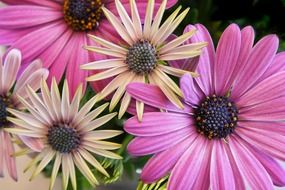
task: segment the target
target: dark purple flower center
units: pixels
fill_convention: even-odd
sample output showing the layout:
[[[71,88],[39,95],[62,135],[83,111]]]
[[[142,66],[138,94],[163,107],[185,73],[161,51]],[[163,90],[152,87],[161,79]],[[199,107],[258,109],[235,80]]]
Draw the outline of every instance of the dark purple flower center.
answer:
[[[151,45],[148,41],[139,41],[129,48],[128,51],[126,58],[126,62],[128,65],[129,69],[133,71],[138,74],[142,74],[149,73],[156,67],[157,63],[157,53],[155,47]]]
[[[49,128],[47,138],[48,136],[48,142],[53,149],[61,153],[69,153],[73,150],[77,148],[80,144],[80,136],[77,131],[73,128],[72,128],[65,124],[56,124]]]
[[[207,96],[206,98],[199,106],[195,111],[195,115],[196,125],[198,132],[204,135],[210,139],[217,138],[221,139],[226,137],[233,132],[237,124],[238,116],[238,110],[234,103],[230,101],[227,97],[212,95],[214,96]]]
[[[8,106],[9,107],[14,107],[12,106],[11,106],[11,102],[9,97],[4,97],[0,96],[0,129],[3,128],[8,127],[12,124],[7,120],[7,116],[11,116],[10,115],[7,111]]]
[[[100,19],[102,15],[102,4],[101,0],[65,0],[64,3],[63,9],[64,15],[64,19],[69,26],[75,31],[89,31],[95,29],[98,25]]]

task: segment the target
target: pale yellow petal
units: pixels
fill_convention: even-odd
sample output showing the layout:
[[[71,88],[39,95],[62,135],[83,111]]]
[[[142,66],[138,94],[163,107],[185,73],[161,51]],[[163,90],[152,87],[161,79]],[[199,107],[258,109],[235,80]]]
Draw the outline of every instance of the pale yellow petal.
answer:
[[[28,163],[24,170],[24,172],[25,172],[35,165],[46,155],[48,150],[50,149],[47,148],[45,149],[41,152],[34,158]]]
[[[41,127],[37,126],[38,127],[33,126],[29,123],[28,123],[23,120],[16,118],[11,117],[7,117],[7,120],[11,122],[17,126],[19,126],[28,130],[38,132],[42,132],[40,131],[45,130],[45,127],[43,126],[39,126]]]
[[[97,46],[84,46],[84,49],[95,52],[101,54],[107,55],[120,58],[124,58],[126,57],[126,53],[117,52],[117,51],[107,48],[105,48]]]
[[[70,119],[74,118],[78,111],[80,105],[80,101],[82,97],[82,92],[83,86],[84,85],[80,84],[77,89],[70,105],[69,118]]]
[[[68,158],[66,159],[68,168],[69,170],[70,177],[73,189],[74,190],[78,189],[77,188],[76,176],[74,164],[73,160],[71,155],[66,157]]]
[[[131,14],[134,26],[135,32],[137,36],[138,39],[141,39],[142,37],[142,26],[140,17],[137,7],[135,0],[130,0],[130,2]]]
[[[162,35],[161,36],[159,40],[157,41],[158,45],[163,44],[164,42],[174,31],[182,21],[185,17],[189,11],[190,9],[188,8],[184,10],[171,24],[167,29],[165,33]]]
[[[83,149],[80,149],[79,152],[83,158],[87,161],[93,166],[100,172],[106,176],[109,177],[109,174],[107,172],[97,160],[87,151]]]
[[[194,43],[181,46],[174,48],[171,49],[166,52],[162,53],[161,51],[160,54],[161,56],[169,54],[188,54],[190,52],[195,51],[193,52],[200,51],[203,47],[207,46],[207,42],[200,42],[198,43]]]
[[[32,126],[36,128],[44,128],[45,126],[43,122],[42,124],[42,122],[38,120],[30,114],[28,113],[19,111],[15,109],[7,108],[7,111],[15,116],[20,119]]]
[[[40,131],[31,130],[16,128],[4,128],[5,131],[16,135],[21,135],[30,137],[41,138],[45,137],[45,136],[44,132]]]
[[[87,125],[85,126],[80,126],[79,125],[78,130],[81,130],[87,132],[95,129],[101,126],[109,121],[117,115],[117,113],[110,113],[92,121]]]
[[[150,37],[152,40],[152,38],[157,32],[160,25],[161,21],[163,17],[164,12],[166,8],[167,0],[163,0],[158,10],[156,15],[153,20],[153,23],[151,27],[151,32]]]
[[[97,74],[95,74],[91,76],[86,79],[88,81],[96,81],[112,77],[120,74],[128,70],[128,67],[127,66],[123,66],[125,67],[114,68],[104,71],[101,72]]]
[[[69,156],[72,156],[68,154],[62,154],[62,180],[63,190],[66,190],[67,189],[70,173],[70,171],[68,166],[68,162],[67,160]]]
[[[149,39],[151,31],[151,25],[153,18],[153,14],[155,1],[153,0],[148,0],[147,8],[146,10],[144,23],[144,27],[143,34],[146,39]]]
[[[148,76],[152,79],[150,80],[153,81],[155,85],[159,86],[159,87],[170,101],[179,108],[182,109],[183,109],[184,106],[183,105],[177,95],[168,87],[159,79],[154,76],[150,75]]]
[[[33,173],[30,179],[31,180],[35,179],[33,178],[35,177],[44,169],[53,158],[54,157],[56,152],[50,149],[49,149],[43,158],[40,163],[36,168]]]
[[[136,110],[138,119],[141,123],[143,117],[144,107],[144,103],[136,100]]]
[[[103,46],[110,49],[114,50],[123,54],[126,54],[127,50],[126,48],[119,46],[111,42],[97,36],[91,35],[92,34],[87,34],[88,36],[89,37],[94,41]]]
[[[164,84],[178,95],[181,97],[183,97],[183,93],[182,92],[178,86],[172,79],[159,69],[156,69],[155,71],[154,69],[153,76],[156,77],[164,83]]]
[[[86,178],[92,186],[98,185],[99,183],[88,166],[81,156],[80,156],[78,152],[75,152],[74,155],[74,161],[77,167]]]
[[[97,131],[92,131],[84,135],[83,139],[85,139],[90,141],[101,140],[111,138],[119,135],[123,133],[123,131],[115,130],[95,130]]]
[[[87,141],[85,141],[81,144],[85,147],[91,147],[95,149],[110,150],[115,150],[120,148],[121,146],[121,144],[105,141],[96,141],[92,140],[90,141],[86,139],[85,140]]]
[[[133,41],[129,34],[128,33],[126,29],[121,23],[119,20],[114,14],[104,7],[102,7],[102,9],[106,17],[116,30],[122,38],[123,39],[130,45],[132,45]]]
[[[120,120],[125,113],[131,101],[131,97],[126,91],[123,98],[122,97],[121,105],[119,111],[118,119],[119,118]]]
[[[56,80],[53,76],[52,80],[51,89],[51,97],[52,103],[54,110],[55,111],[58,118],[58,119],[62,119],[61,116],[60,103],[61,105],[60,100],[60,94],[57,84]]]
[[[54,186],[57,175],[61,164],[62,157],[61,153],[57,152],[56,155],[52,171],[51,176],[49,188],[49,190],[52,190]]]
[[[117,10],[122,22],[131,38],[132,38],[133,41],[137,41],[136,31],[134,30],[134,26],[132,21],[131,20],[128,14],[120,1],[121,0],[115,0],[115,2]]]
[[[182,77],[184,74],[188,74],[192,76],[193,77],[198,77],[199,75],[197,73],[184,70],[175,68],[173,67],[171,67],[163,65],[158,65],[159,70],[160,69],[166,73],[167,73],[174,76],[178,77]]]
[[[189,31],[190,32],[185,33],[182,35],[173,40],[162,47],[159,51],[160,55],[165,53],[182,44],[195,34],[196,30],[197,31],[196,29],[193,29]]]
[[[116,159],[121,159],[123,158],[119,155],[107,150],[98,149],[91,147],[87,146],[89,147],[85,147],[87,150],[96,154],[107,158]]]
[[[185,52],[177,53],[168,53],[164,55],[161,55],[160,58],[161,60],[168,61],[176,60],[185,59],[191,58],[201,55],[202,51],[200,50],[196,50],[194,51]]]
[[[125,64],[123,59],[107,59],[105,60],[101,60],[88,63],[80,66],[81,69],[88,70],[97,70],[106,69],[115,68],[125,66],[127,65]]]
[[[61,112],[63,120],[63,121],[68,122],[69,117],[70,103],[70,99],[69,90],[67,82],[67,80],[65,79],[63,87],[62,97],[61,106]]]

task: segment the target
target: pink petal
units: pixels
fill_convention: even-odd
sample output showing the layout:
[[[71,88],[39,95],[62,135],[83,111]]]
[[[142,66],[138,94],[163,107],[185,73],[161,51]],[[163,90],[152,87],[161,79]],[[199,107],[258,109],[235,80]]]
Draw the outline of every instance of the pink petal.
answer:
[[[240,171],[247,181],[252,189],[261,189],[268,190],[272,189],[273,190],[273,184],[269,175],[265,169],[262,165],[252,153],[247,149],[245,145],[242,144],[241,139],[238,139],[234,137],[230,139],[229,144],[231,151]]]
[[[229,91],[232,84],[230,80],[230,76],[231,76],[234,70],[237,63],[238,57],[240,52],[241,42],[241,34],[240,30],[238,26],[234,24],[231,24],[223,33],[219,41],[217,48],[216,61],[214,66],[215,76],[214,74],[215,92],[219,95],[223,95],[227,93],[227,91]]]
[[[62,35],[67,28],[66,24],[62,22],[57,22],[50,24],[47,26],[45,26],[40,29],[28,34],[28,35],[24,36],[14,43],[11,47],[12,48],[16,48],[20,49],[23,55],[23,60],[25,65],[26,64],[34,60],[53,43],[57,40],[60,35]],[[46,35],[49,34],[51,35]]]
[[[48,47],[39,55],[39,59],[40,59],[43,61],[44,65],[45,68],[49,68],[52,64],[56,64],[59,60],[58,59],[64,50],[64,48],[67,48],[66,44],[72,37],[73,31],[68,29],[55,41]]]
[[[188,189],[193,189],[193,187],[196,182],[197,178],[199,175],[200,169],[210,161],[208,156],[207,156],[210,151],[211,153],[211,147],[208,140],[204,137],[200,135],[198,135],[196,139],[188,149],[182,156],[177,163],[173,169],[171,173],[167,189],[170,190],[185,190],[185,186]]]
[[[254,40],[255,35],[254,30],[251,26],[247,26],[241,30],[241,43],[240,52],[236,67],[235,68],[230,80],[231,81],[230,83],[234,82],[234,81],[241,71],[242,72],[243,72],[247,63],[247,59],[248,59],[253,46]],[[238,85],[240,84],[235,84]]]
[[[184,97],[185,102],[189,103],[193,105],[199,105],[200,102],[205,98],[204,95],[199,88],[198,86],[198,89],[194,82],[194,80],[190,75],[186,74],[180,79],[180,87]]]
[[[268,68],[265,72],[260,78],[257,82],[257,83],[273,75],[278,72],[284,71],[285,69],[285,52],[281,52],[277,54],[274,58],[272,62]]]
[[[11,45],[20,38],[35,30],[36,30],[40,27],[36,26],[38,27],[33,27],[25,29],[17,30],[16,28],[15,30],[11,29],[12,30],[4,29],[0,29],[0,44],[3,45]]]
[[[75,47],[73,51],[74,52],[70,54],[69,64],[68,62],[66,73],[66,78],[69,84],[70,96],[73,97],[73,96],[76,91],[76,90],[81,83],[83,84],[83,92],[85,92],[86,85],[86,81],[85,80],[88,74],[88,72],[80,69],[80,64],[85,64],[89,62],[89,58],[88,51],[82,49],[82,46],[87,44],[87,36],[81,33],[74,33],[73,38],[77,39],[75,45]]]
[[[260,162],[266,170],[270,176],[274,184],[275,185],[280,186],[280,187],[285,185],[285,180],[284,175],[285,177],[285,171],[279,163],[274,159],[263,152],[249,145],[248,144],[248,148]]]
[[[15,157],[10,156],[15,153],[14,147],[11,141],[11,138],[9,133],[4,132],[4,155],[0,155],[2,156],[6,157],[5,158],[6,163],[8,172],[12,179],[14,179],[16,181],[18,180],[17,173]]]
[[[62,5],[55,1],[47,0],[39,0],[41,1],[37,0],[2,0],[2,2],[3,2],[10,5],[36,5],[46,7],[46,6],[50,7],[54,9],[60,9],[58,10],[62,9]]]
[[[15,29],[26,28],[43,24],[58,20],[63,18],[63,13],[59,11],[56,11],[50,8],[37,6],[25,6],[20,5],[16,6],[8,6],[0,9],[0,28],[3,29]]]
[[[268,35],[260,40],[254,47],[252,50],[245,67],[242,72],[240,72],[236,79],[236,84],[232,90],[232,98],[235,99],[239,97],[247,91],[263,74],[267,69],[271,63],[276,53],[278,46],[278,38],[274,35]]]
[[[171,103],[168,99],[160,89],[160,88],[154,85],[145,84],[141,83],[132,83],[127,86],[127,91],[132,97],[149,105],[155,107],[176,112],[180,112],[185,113],[183,112],[189,113],[191,109],[189,106],[185,105],[185,106],[184,110],[181,110]]]
[[[197,31],[195,35],[191,38],[190,39],[188,43],[201,42],[203,41],[208,43],[208,45],[202,50],[202,54],[199,58],[198,66],[197,67],[196,71],[200,76],[196,78],[195,79],[195,80],[200,88],[204,93],[206,95],[208,95],[213,94],[214,88],[213,90],[212,81],[213,81],[212,77],[214,76],[213,72],[213,68],[215,63],[215,49],[210,35],[208,31],[204,26],[200,24],[196,24],[195,27]],[[194,28],[194,26],[190,25],[189,25],[185,28],[184,33]]]
[[[256,105],[247,107],[248,108],[243,108],[239,110],[239,118],[242,122],[242,120],[253,121],[279,121],[284,120],[285,116],[285,97],[281,97],[270,101],[260,103]]]
[[[5,146],[4,131],[2,130],[0,130],[0,155],[3,155],[1,156],[0,157],[0,177],[4,177],[4,166],[5,162],[4,158],[5,150],[4,151]]]
[[[20,51],[16,49],[11,49],[13,50],[9,51],[5,59],[4,64],[2,80],[2,93],[4,93],[8,92],[13,85],[14,85],[19,69],[21,62],[22,56]]]
[[[280,72],[267,78],[252,88],[248,91],[237,101],[236,100],[236,105],[239,107],[244,107],[251,106],[269,101],[280,97],[285,95],[285,85],[283,85],[285,82],[285,70],[284,72]],[[266,93],[264,93],[265,88],[266,89]]]
[[[235,185],[234,176],[228,156],[224,146],[226,146],[223,141],[218,140],[213,142],[212,153],[211,161],[210,178],[210,189],[214,189],[225,190],[229,188],[227,187],[234,187]]]
[[[153,183],[158,180],[165,176],[175,165],[178,160],[191,144],[196,137],[196,136],[193,135],[185,140],[174,146],[169,149],[155,155],[147,162],[142,171],[141,178],[145,183]]]
[[[19,136],[19,137],[23,143],[34,151],[39,152],[41,152],[43,150],[44,146],[44,145],[41,139],[31,138],[24,136]]]
[[[127,148],[129,153],[134,156],[148,155],[151,154],[158,153],[171,147],[179,143],[185,139],[190,137],[191,135],[196,134],[196,130],[195,130],[194,126],[190,126],[167,134],[155,136],[147,137],[137,137],[129,143],[128,148]]]
[[[160,112],[150,112],[144,114],[143,120],[142,122],[138,121],[137,116],[131,118],[127,120],[124,124],[124,129],[129,133],[136,136],[153,136],[165,134],[182,129],[182,128],[189,127],[193,124],[193,120],[189,115],[183,114],[174,113]]]

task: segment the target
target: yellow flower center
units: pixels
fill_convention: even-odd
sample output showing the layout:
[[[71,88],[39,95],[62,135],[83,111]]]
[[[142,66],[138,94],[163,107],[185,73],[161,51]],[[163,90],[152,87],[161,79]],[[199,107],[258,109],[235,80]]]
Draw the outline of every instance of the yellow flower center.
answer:
[[[101,0],[65,0],[64,3],[63,9],[65,22],[75,31],[90,31],[95,29],[98,25],[100,19],[102,15],[102,4]]]

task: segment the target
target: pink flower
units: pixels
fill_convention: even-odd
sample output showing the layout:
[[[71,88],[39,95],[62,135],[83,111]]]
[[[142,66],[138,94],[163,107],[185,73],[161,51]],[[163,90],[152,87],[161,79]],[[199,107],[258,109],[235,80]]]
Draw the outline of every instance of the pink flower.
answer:
[[[72,96],[80,83],[84,83],[84,89],[86,85],[85,80],[89,72],[78,69],[80,64],[87,63],[93,60],[97,60],[105,58],[105,56],[94,54],[82,49],[83,44],[95,44],[87,38],[86,32],[90,33],[115,42],[119,37],[102,13],[101,6],[104,6],[117,15],[114,0],[40,0],[2,0],[9,5],[0,9],[0,44],[10,45],[13,48],[17,48],[21,50],[23,54],[23,61],[22,68],[25,68],[31,60],[38,58],[43,59],[44,67],[49,69],[50,73],[48,81],[51,82],[51,77],[55,77],[58,83],[66,70],[66,78],[69,84]],[[140,14],[144,15],[145,7],[148,0],[139,0],[137,4]],[[129,1],[127,0],[122,2],[130,12]],[[177,0],[170,0],[167,7],[169,7],[175,4]],[[161,1],[162,0],[158,0],[155,5],[157,11]]]
[[[14,147],[11,139],[12,135],[5,130],[13,128],[16,126],[7,119],[12,115],[7,111],[8,108],[12,108],[16,110],[23,110],[23,106],[18,100],[17,96],[22,96],[24,100],[27,96],[25,88],[28,85],[36,91],[40,86],[40,80],[48,78],[48,72],[46,69],[42,69],[42,63],[38,60],[32,62],[20,76],[15,83],[16,79],[21,62],[21,55],[20,51],[14,49],[7,53],[3,66],[2,62],[2,58],[0,56],[0,112],[0,156],[0,176],[3,177],[4,175],[4,167],[6,167],[10,176],[16,181],[17,179],[17,173],[15,159],[12,155],[14,154]],[[41,149],[40,144],[33,139],[25,137],[20,136],[21,140],[35,149]]]
[[[141,123],[134,117],[125,122],[125,130],[137,137],[129,144],[128,149],[131,155],[138,156],[154,154],[143,169],[141,179],[147,183],[151,183],[169,174],[168,190],[209,189],[215,190],[232,189],[246,189],[249,185],[251,189],[272,189],[276,186],[285,186],[285,172],[277,160],[285,160],[285,125],[284,121],[285,115],[285,75],[284,66],[285,52],[276,54],[278,46],[278,38],[274,35],[269,35],[263,38],[253,46],[254,34],[252,27],[245,27],[241,31],[237,25],[232,24],[223,33],[217,47],[216,54],[210,36],[205,28],[201,25],[195,26],[198,30],[194,40],[208,41],[209,45],[200,56],[197,71],[202,76],[194,79],[185,74],[181,79],[180,86],[184,96],[184,110],[177,109],[163,94],[156,86],[135,83],[128,86],[127,91],[136,99],[150,105],[167,111],[145,113]],[[194,27],[188,26],[186,31]],[[181,67],[182,61],[177,66]]]

